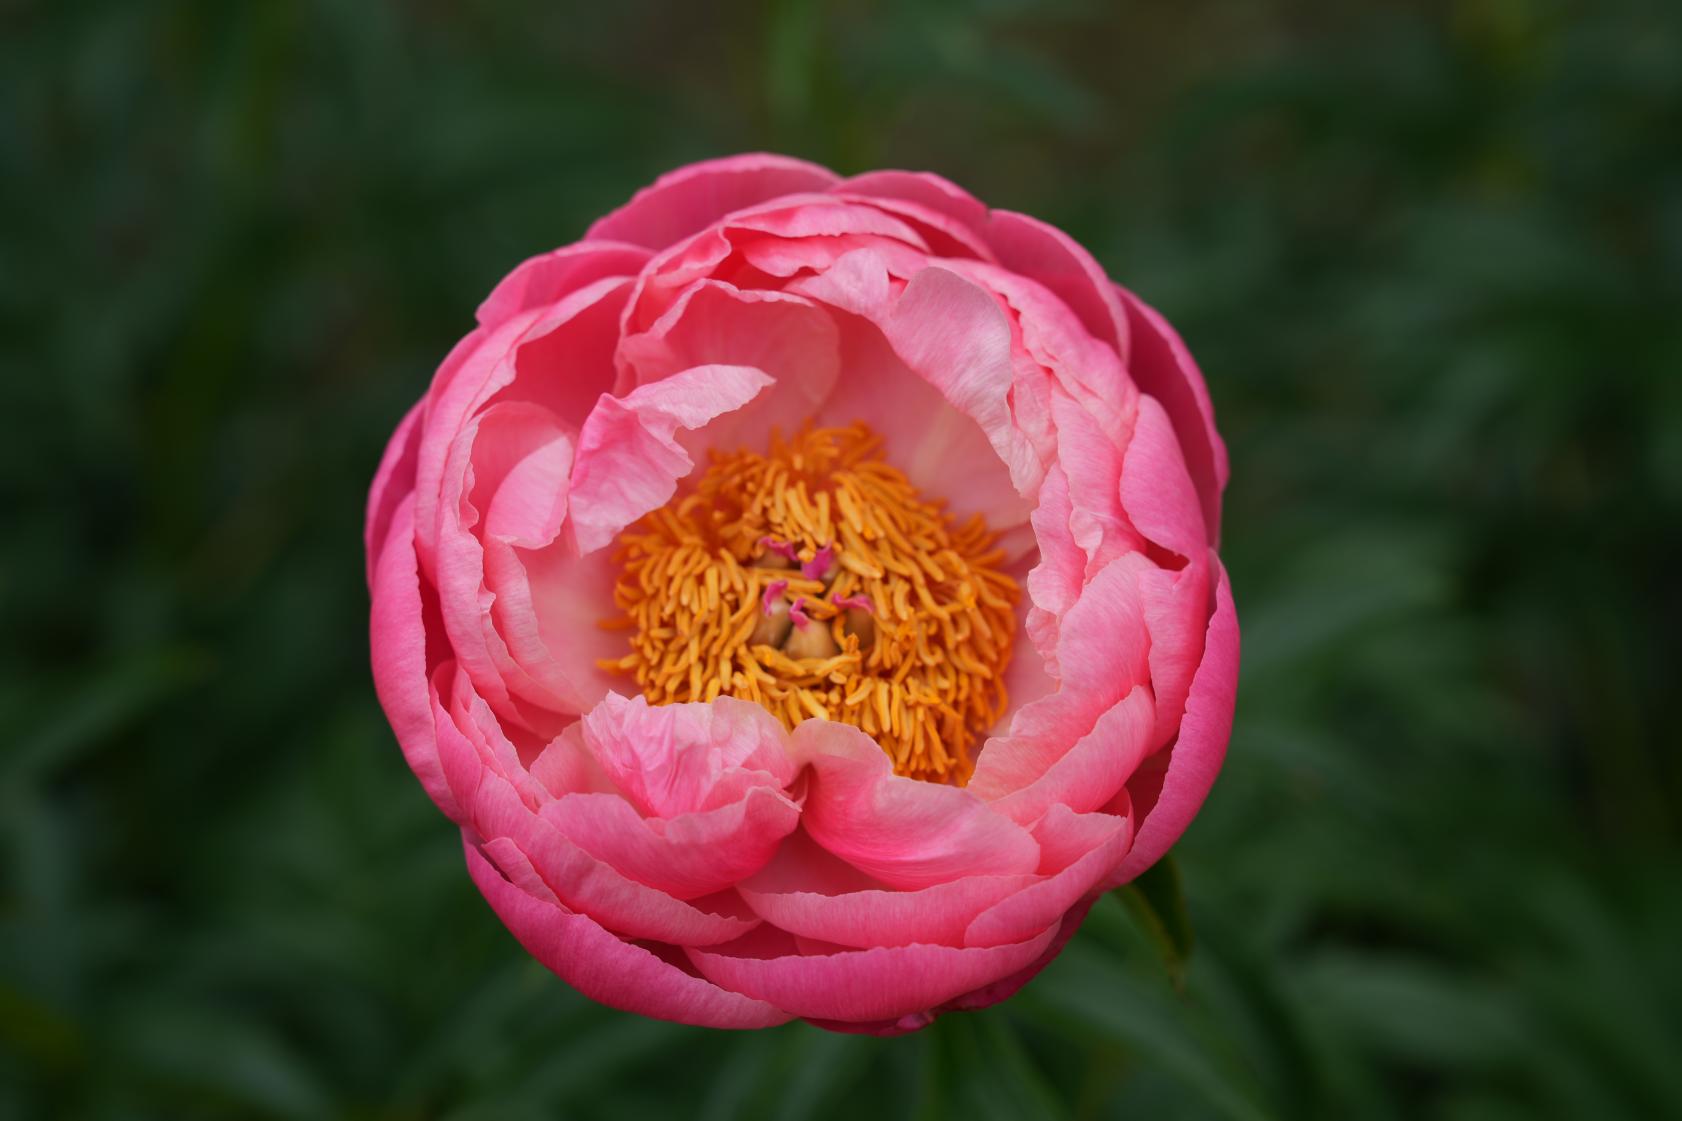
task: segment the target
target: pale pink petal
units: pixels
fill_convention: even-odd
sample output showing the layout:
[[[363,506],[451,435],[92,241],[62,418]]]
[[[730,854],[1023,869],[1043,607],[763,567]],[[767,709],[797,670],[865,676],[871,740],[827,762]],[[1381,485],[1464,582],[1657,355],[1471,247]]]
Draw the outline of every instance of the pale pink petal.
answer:
[[[749,402],[774,379],[750,367],[709,365],[677,373],[660,382],[636,388],[624,397],[603,397],[583,426],[571,482],[571,529],[580,555],[603,547],[626,526],[671,498],[679,481],[693,468],[693,462],[674,437],[679,429],[694,429]]]
[[[628,699],[611,693],[583,719],[584,742],[604,772],[643,815],[666,818],[714,809],[743,798],[750,786],[787,787],[796,771],[787,749],[787,732],[771,713],[759,705],[723,696],[712,702],[650,706],[642,697]]]
[[[772,957],[737,956],[757,952],[750,934],[735,954],[733,945],[712,949],[692,949],[687,952],[704,976],[727,989],[767,1002],[799,1016],[842,1021],[878,1021],[919,1013],[1019,970],[1040,956],[1057,931],[1052,929],[1020,944],[981,948],[915,945],[844,951],[820,955],[784,954]]]
[[[1194,359],[1174,329],[1154,310],[1130,292],[1117,288],[1126,309],[1134,342],[1128,365],[1133,382],[1145,393],[1158,399],[1171,422],[1201,503],[1209,542],[1219,544],[1220,496],[1228,477],[1227,449],[1215,428],[1212,405],[1205,382]]]
[[[1035,771],[1034,778],[999,795],[990,802],[997,813],[1023,823],[1036,821],[1054,806],[1062,805],[1083,813],[1099,809],[1109,802],[1132,776],[1152,746],[1156,712],[1154,697],[1147,685],[1138,685],[1116,704],[1102,712],[1089,731],[1070,744],[1053,738],[1014,737],[989,744],[989,748],[1008,748],[1012,754],[997,753],[1012,772]],[[1008,769],[1000,764],[990,778]],[[995,788],[997,778],[988,787]]]
[[[630,385],[648,384],[692,367],[714,364],[751,367],[769,375],[776,382],[744,407],[709,424],[701,437],[707,446],[730,449],[740,446],[763,447],[773,426],[790,433],[811,416],[830,393],[839,372],[839,339],[832,315],[807,299],[778,292],[746,291],[710,279],[691,286],[649,330],[626,337],[619,346],[619,360],[630,373]]]
[[[1210,555],[1205,549],[1181,570],[1160,569],[1143,574],[1140,585],[1146,624],[1151,637],[1149,657],[1150,674],[1157,707],[1157,730],[1152,743],[1152,751],[1170,741],[1177,732],[1193,677],[1202,659],[1210,609]]]
[[[1208,626],[1203,660],[1193,679],[1177,742],[1166,750],[1170,755],[1157,797],[1148,801],[1135,792],[1134,797],[1139,824],[1134,845],[1118,873],[1119,882],[1126,882],[1156,862],[1180,836],[1208,795],[1223,760],[1231,730],[1237,685],[1239,654],[1239,631],[1228,578],[1217,557],[1210,558],[1218,574],[1214,611]]]
[[[728,991],[673,966],[650,951],[619,939],[585,916],[525,892],[505,878],[464,835],[466,859],[474,881],[495,912],[528,952],[585,996],[617,1009],[695,1025],[725,1028],[759,1028],[786,1022],[789,1014],[769,1004]]]
[[[594,223],[585,237],[590,241],[616,240],[660,250],[691,236],[727,214],[782,195],[825,190],[838,180],[834,174],[817,165],[772,154],[753,153],[695,163],[664,175],[652,185],[639,191],[629,203]]]
[[[1014,377],[1010,327],[998,302],[980,287],[945,268],[930,267],[912,278],[882,325],[885,336],[906,365],[939,390],[944,397],[979,426],[1010,473],[1012,483],[1021,495],[1033,494],[1043,478],[1044,468],[1030,442],[1014,425],[1008,400]]]
[[[892,888],[915,890],[967,876],[1024,874],[1038,867],[1039,850],[1027,830],[994,812],[969,790],[895,776],[885,752],[868,736],[854,727],[823,720],[808,720],[797,726],[791,737],[796,755],[810,767],[803,824],[812,839],[831,853]]]

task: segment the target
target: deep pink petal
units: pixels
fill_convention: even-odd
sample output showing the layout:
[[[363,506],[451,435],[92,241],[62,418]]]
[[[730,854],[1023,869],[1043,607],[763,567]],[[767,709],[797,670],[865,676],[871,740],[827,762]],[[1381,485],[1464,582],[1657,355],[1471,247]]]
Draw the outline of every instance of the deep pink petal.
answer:
[[[397,506],[413,497],[420,427],[425,400],[417,403],[405,414],[383,452],[366,504],[364,538],[366,576],[371,589],[376,564],[381,553]]]
[[[439,760],[430,692],[425,609],[414,544],[413,523],[413,498],[402,501],[394,512],[373,579],[370,636],[372,669],[376,693],[407,761],[428,794],[446,815],[459,820],[460,810],[446,783]]]
[[[1059,866],[1048,877],[1012,895],[977,916],[965,932],[965,945],[991,946],[1019,942],[1061,922],[1062,917],[1118,866],[1132,842],[1132,828],[1129,820],[1100,813],[1080,814],[1063,805],[1054,805],[1033,830],[1045,853],[1056,850]]]
[[[1203,660],[1193,679],[1177,742],[1172,746],[1158,795],[1150,805],[1137,798],[1139,824],[1134,845],[1118,873],[1117,882],[1126,882],[1156,862],[1180,836],[1206,798],[1223,761],[1231,729],[1236,696],[1239,656],[1239,631],[1228,578],[1218,559],[1210,556],[1218,574],[1213,615],[1209,622]]]
[[[1031,216],[1000,210],[992,212],[987,234],[1002,267],[1035,280],[1061,299],[1094,337],[1112,345],[1124,363],[1130,362],[1131,326],[1114,287],[1090,253],[1063,232]]]
[[[1147,395],[1141,398],[1135,428],[1127,446],[1120,479],[1120,502],[1133,526],[1150,541],[1187,559],[1201,556],[1211,543],[1205,525],[1202,507],[1190,477],[1176,435],[1166,413],[1156,399]]]
[[[535,897],[508,880],[464,836],[464,847],[470,874],[492,908],[528,952],[585,996],[621,1010],[695,1025],[724,1028],[758,1028],[783,1023],[791,1016],[772,1005],[726,990],[671,965],[650,951],[617,938],[587,917],[572,912],[557,903]]]

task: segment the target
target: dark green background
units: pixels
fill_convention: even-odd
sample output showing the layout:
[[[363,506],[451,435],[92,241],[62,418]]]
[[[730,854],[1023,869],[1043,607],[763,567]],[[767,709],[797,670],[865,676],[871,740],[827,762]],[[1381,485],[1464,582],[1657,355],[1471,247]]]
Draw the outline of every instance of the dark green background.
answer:
[[[1682,605],[1682,6],[1657,0],[1400,2],[922,3],[53,3],[0,0],[0,1108],[3,1118],[956,1117],[1586,1119],[1682,1117],[1682,774],[1675,711]],[[1237,729],[1225,773],[1178,854],[1197,938],[1183,995],[1127,900],[1107,898],[1058,964],[1009,1004],[894,1041],[828,1035],[801,1025],[737,1036],[646,1021],[593,1007],[526,958],[471,888],[455,835],[404,769],[368,682],[360,530],[362,498],[385,437],[496,279],[681,161],[756,147],[786,150],[852,172],[888,165],[939,170],[991,202],[1058,222],[1180,327],[1206,370],[1233,460],[1225,542],[1245,638]]]

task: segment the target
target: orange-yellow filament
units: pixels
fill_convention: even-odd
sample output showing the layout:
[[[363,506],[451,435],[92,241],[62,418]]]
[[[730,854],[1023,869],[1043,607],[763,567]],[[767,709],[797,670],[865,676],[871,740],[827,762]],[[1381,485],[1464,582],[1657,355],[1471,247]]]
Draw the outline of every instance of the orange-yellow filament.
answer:
[[[997,570],[1003,556],[979,515],[960,525],[880,457],[880,441],[861,423],[850,427],[804,431],[789,442],[774,435],[769,453],[716,453],[693,486],[625,531],[618,556],[623,568],[613,598],[623,614],[603,625],[630,631],[628,654],[601,664],[633,676],[650,704],[708,701],[725,694],[761,704],[789,727],[815,716],[857,726],[881,744],[903,776],[963,784],[973,769],[971,749],[1003,713],[1007,699],[1003,673],[1011,654],[1019,592],[1013,579]],[[796,621],[777,628],[790,606]]]

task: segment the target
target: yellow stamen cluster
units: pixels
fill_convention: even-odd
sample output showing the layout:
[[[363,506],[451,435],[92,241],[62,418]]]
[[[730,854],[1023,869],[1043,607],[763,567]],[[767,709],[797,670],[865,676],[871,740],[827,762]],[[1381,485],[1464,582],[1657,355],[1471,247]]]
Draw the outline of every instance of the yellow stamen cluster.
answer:
[[[623,567],[613,598],[623,615],[603,625],[630,631],[629,653],[602,666],[633,675],[650,704],[708,701],[725,694],[761,704],[791,728],[811,716],[858,726],[881,744],[903,776],[962,784],[973,770],[971,747],[1002,715],[1007,699],[1003,677],[1016,629],[1017,584],[997,569],[1003,556],[979,515],[962,524],[923,497],[901,472],[881,460],[879,439],[858,423],[846,428],[806,430],[788,442],[774,435],[769,453],[716,453],[693,486],[625,531],[618,558]]]

